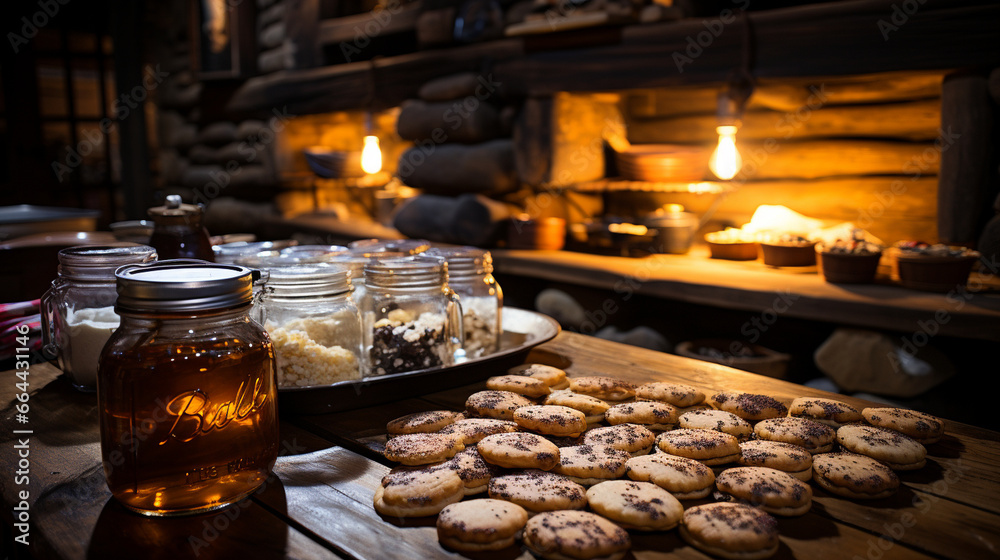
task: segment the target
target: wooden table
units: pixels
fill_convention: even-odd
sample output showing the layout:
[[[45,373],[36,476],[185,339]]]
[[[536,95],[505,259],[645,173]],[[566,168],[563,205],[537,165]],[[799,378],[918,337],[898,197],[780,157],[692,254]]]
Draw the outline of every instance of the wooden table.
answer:
[[[13,372],[4,373],[2,433],[4,552],[7,557],[62,558],[353,558],[373,560],[455,558],[461,557],[438,546],[432,518],[401,520],[380,517],[371,506],[375,488],[390,466],[376,451],[384,441],[385,422],[407,413],[440,408],[460,409],[467,395],[483,387],[481,383],[360,410],[316,416],[296,416],[282,409],[282,454],[266,486],[246,501],[221,511],[197,516],[151,520],[128,512],[110,497],[100,464],[98,413],[95,396],[75,392],[48,363],[32,366],[29,424],[15,423]],[[945,439],[929,447],[928,465],[919,471],[901,473],[902,487],[893,498],[868,502],[854,502],[832,496],[814,485],[815,497],[811,512],[801,517],[779,519],[781,546],[775,558],[818,559],[997,558],[1000,547],[1000,433],[950,421]],[[565,368],[572,375],[609,374],[637,382],[671,380],[695,385],[707,390],[728,389],[771,394],[788,402],[796,396],[830,396],[817,390],[716,365],[565,332],[533,350],[528,359]],[[633,535],[634,558],[706,558],[671,532]],[[29,490],[28,509],[31,523],[28,548],[15,543],[11,517],[18,502],[17,491]],[[14,485],[18,459],[14,450],[17,429],[30,429],[30,485]],[[528,560],[531,554],[518,549],[483,557]],[[871,403],[841,397],[859,408]],[[970,395],[969,406],[992,406],[980,402]]]

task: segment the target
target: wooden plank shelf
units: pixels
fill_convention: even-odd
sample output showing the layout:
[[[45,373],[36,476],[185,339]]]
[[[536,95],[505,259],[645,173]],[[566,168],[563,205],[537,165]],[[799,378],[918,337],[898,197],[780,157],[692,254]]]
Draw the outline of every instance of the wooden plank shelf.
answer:
[[[420,85],[433,78],[461,71],[480,71],[491,75],[507,95],[546,95],[561,91],[606,91],[724,82],[742,55],[742,33],[732,25],[718,24],[722,30],[706,47],[690,47],[691,41],[706,31],[706,18],[690,18],[677,21],[619,27],[613,44],[572,48],[557,40],[545,41],[552,48],[539,50],[538,41],[516,36],[479,44],[427,50],[378,60],[371,78],[372,61],[308,69],[284,71],[248,80],[232,98],[227,108],[234,113],[266,113],[278,104],[295,114],[315,113],[368,108],[371,103],[383,107],[394,106],[415,95]],[[755,75],[761,78],[814,77],[825,80],[843,76],[887,72],[940,70],[1000,66],[1000,44],[995,23],[1000,17],[1000,4],[960,0],[927,0],[899,26],[893,23],[895,0],[853,0],[748,13],[756,34]],[[564,33],[606,33],[606,27]],[[340,36],[327,27],[326,42]]]
[[[541,279],[608,290],[619,296],[632,293],[723,308],[759,312],[774,309],[777,297],[783,296],[792,303],[782,306],[785,316],[861,327],[911,333],[919,331],[922,325],[933,324],[940,328],[939,335],[1000,342],[1000,284],[995,277],[974,275],[973,286],[980,282],[985,288],[977,293],[939,294],[915,291],[888,284],[856,285],[838,285],[827,283],[814,267],[800,269],[767,267],[760,261],[741,262],[710,259],[705,248],[697,246],[687,255],[654,255],[642,258],[626,258],[562,251],[493,250],[495,273]]]

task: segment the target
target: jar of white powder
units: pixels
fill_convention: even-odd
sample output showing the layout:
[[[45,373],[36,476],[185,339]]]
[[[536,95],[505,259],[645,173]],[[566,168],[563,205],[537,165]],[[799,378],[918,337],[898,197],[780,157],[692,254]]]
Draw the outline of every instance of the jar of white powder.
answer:
[[[456,354],[456,361],[480,358],[499,351],[502,328],[502,311],[503,297],[501,288],[492,274],[493,269],[491,253],[486,250],[469,246],[436,246],[422,254],[442,258],[447,262],[448,283],[452,290],[460,297],[463,313],[463,332],[462,345]]]
[[[42,299],[43,350],[50,358],[54,358],[68,379],[77,389],[90,392],[95,390],[99,356],[105,344],[119,324],[119,317],[113,309],[117,298],[115,271],[120,266],[155,261],[158,255],[151,246],[123,242],[104,245],[78,246],[62,249],[58,255],[59,264],[58,275]]]

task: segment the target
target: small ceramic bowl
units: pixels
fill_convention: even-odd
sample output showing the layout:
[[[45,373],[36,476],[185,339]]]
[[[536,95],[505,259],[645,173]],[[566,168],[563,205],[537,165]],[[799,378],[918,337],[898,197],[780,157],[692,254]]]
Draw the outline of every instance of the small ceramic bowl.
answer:
[[[873,283],[875,279],[882,252],[872,253],[850,253],[825,251],[819,253],[820,271],[827,282],[839,284],[854,284]]]
[[[803,267],[816,265],[816,258],[815,243],[795,245],[762,243],[760,245],[764,264],[777,267]]]
[[[970,255],[956,256],[937,256],[914,254],[908,254],[904,253],[898,254],[897,261],[900,283],[904,287],[924,291],[946,293],[964,288],[967,284],[968,278],[973,266],[980,258],[978,253]]]

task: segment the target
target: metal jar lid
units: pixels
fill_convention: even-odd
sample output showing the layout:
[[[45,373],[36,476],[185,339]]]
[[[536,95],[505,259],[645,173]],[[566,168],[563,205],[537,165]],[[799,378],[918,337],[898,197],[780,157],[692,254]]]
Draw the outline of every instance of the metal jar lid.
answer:
[[[418,288],[441,287],[447,285],[447,264],[445,260],[439,257],[418,255],[409,257],[383,258],[376,258],[371,260],[365,265],[364,272],[366,285],[381,288]]]
[[[427,240],[411,239],[392,239],[388,240],[372,239],[367,239],[350,242],[348,246],[351,252],[355,254],[374,257],[415,255],[423,252],[430,248],[431,244]]]
[[[144,312],[164,312],[168,313],[219,310],[249,303],[251,299],[253,282],[261,277],[259,271],[235,265],[209,263],[192,259],[176,259],[141,265],[128,265],[116,270],[118,298],[115,309]]]
[[[449,279],[465,278],[492,273],[493,269],[491,253],[487,250],[471,246],[456,246],[454,247],[434,247],[421,254],[425,255],[442,258],[447,262]]]
[[[328,296],[346,293],[352,290],[350,269],[346,266],[319,263],[311,265],[302,265],[274,268],[269,271],[269,275],[266,285],[271,295],[283,298],[304,298]]]
[[[114,279],[114,273],[117,268],[125,265],[147,263],[157,260],[157,254],[154,248],[146,245],[126,242],[121,242],[102,245],[81,245],[61,249],[58,254],[59,265],[58,270],[59,275],[82,280],[99,280],[110,281]]]

